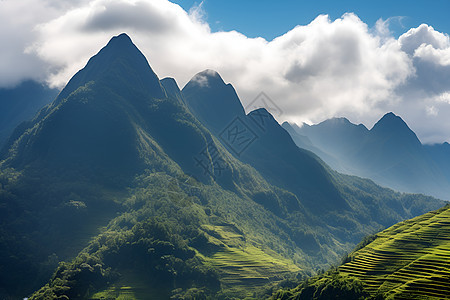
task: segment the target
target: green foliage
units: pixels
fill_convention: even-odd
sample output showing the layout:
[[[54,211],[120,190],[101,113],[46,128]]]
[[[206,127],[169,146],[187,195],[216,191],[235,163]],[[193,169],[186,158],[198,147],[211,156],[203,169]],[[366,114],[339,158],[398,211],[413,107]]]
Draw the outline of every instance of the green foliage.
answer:
[[[443,208],[423,215],[413,219],[401,222],[375,235],[369,236],[362,241],[351,254],[347,256],[342,265],[323,274],[307,280],[294,289],[286,289],[278,291],[273,295],[271,299],[339,299],[358,299],[362,297],[369,299],[447,299],[450,288],[450,273],[448,267],[448,260],[450,256],[450,204]]]
[[[34,294],[30,299],[59,299],[88,298],[98,291],[117,279],[124,270],[131,270],[144,279],[149,287],[157,287],[168,292],[175,289],[178,294],[186,290],[188,295],[194,294],[192,288],[197,286],[201,289],[203,294],[208,295],[218,290],[220,286],[216,272],[201,263],[194,250],[188,247],[186,242],[171,224],[162,220],[148,219],[134,225],[132,229],[123,231],[107,231],[96,238],[70,263],[61,263],[49,283]]]
[[[423,299],[441,299],[446,297],[450,288],[450,272],[448,268],[448,260],[450,256],[450,225],[448,221],[450,217],[450,205],[443,208],[423,215],[413,219],[401,222],[379,233],[372,242],[351,254],[351,261],[338,268],[341,274],[356,277],[362,281],[366,289],[372,296],[383,295],[389,299],[394,298]]]
[[[186,108],[178,99],[166,98],[158,80],[138,50],[125,44],[125,50],[107,51],[91,60],[85,69],[75,76],[53,104],[44,110],[11,142],[0,163],[0,296],[22,298],[38,290],[32,297],[38,299],[63,298],[139,298],[146,294],[159,298],[260,298],[260,291],[268,291],[296,276],[303,278],[327,267],[352,248],[364,236],[413,215],[441,205],[440,201],[422,196],[407,196],[384,189],[369,181],[334,173],[309,153],[299,152],[288,136],[273,120],[267,139],[260,139],[260,148],[248,153],[247,159],[236,159]],[[205,165],[214,168],[214,159],[221,159],[224,170],[208,173],[197,165],[194,159],[205,148]],[[291,141],[288,155],[283,155],[282,143]],[[280,159],[267,161],[266,154]]]
[[[281,290],[276,293],[270,298],[274,300],[309,299],[320,300],[330,300],[334,299],[351,300],[367,299],[369,295],[364,289],[362,283],[357,279],[352,277],[340,275],[336,270],[332,270],[325,273],[304,281],[294,289],[285,290]]]

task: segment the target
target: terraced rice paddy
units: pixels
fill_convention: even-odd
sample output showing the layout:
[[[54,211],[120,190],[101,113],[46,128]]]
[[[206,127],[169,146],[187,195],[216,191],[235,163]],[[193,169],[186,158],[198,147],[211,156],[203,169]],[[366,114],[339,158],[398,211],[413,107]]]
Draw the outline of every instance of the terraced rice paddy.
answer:
[[[156,286],[149,286],[148,282],[142,279],[142,275],[137,273],[132,270],[128,270],[122,273],[123,276],[122,279],[103,290],[96,293],[88,299],[93,300],[125,300],[148,299],[168,299],[170,296],[170,291],[155,287]]]
[[[246,291],[248,296],[252,296],[253,292],[257,291],[270,282],[276,282],[283,279],[283,275],[301,270],[291,262],[281,257],[274,252],[269,250],[263,251],[244,239],[246,238],[232,226],[204,226],[204,231],[208,233],[210,242],[214,243],[218,246],[218,250],[204,258],[208,263],[217,268],[221,275],[221,285],[231,294],[242,295],[242,291]]]
[[[339,267],[340,273],[359,278],[363,283],[368,292],[374,296],[378,294],[384,294],[389,299],[450,299],[450,206],[448,205],[444,208],[395,225],[378,234],[374,241],[351,255],[351,261]]]
[[[279,281],[283,279],[283,275],[301,271],[292,262],[281,257],[271,250],[262,250],[246,240],[242,232],[234,226],[229,224],[224,224],[219,226],[205,225],[201,228],[206,234],[210,243],[215,245],[216,250],[206,255],[197,253],[204,261],[217,269],[220,275],[220,279],[222,288],[226,289],[228,296],[240,296],[244,295],[251,296],[262,288],[267,284]],[[121,275],[124,277],[119,281],[92,296],[90,299],[96,300],[123,299],[170,299],[170,291],[163,290],[150,286],[139,275],[130,270]]]

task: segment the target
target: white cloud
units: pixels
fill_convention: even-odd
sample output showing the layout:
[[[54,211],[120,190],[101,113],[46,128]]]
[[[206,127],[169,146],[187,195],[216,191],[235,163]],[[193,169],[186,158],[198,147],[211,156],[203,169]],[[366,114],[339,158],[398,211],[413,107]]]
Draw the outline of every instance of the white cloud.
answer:
[[[38,57],[26,51],[26,48],[36,40],[39,34],[34,29],[35,25],[44,22],[46,22],[60,15],[62,11],[70,9],[75,5],[86,2],[82,0],[18,0],[2,0],[0,3],[0,39],[2,42],[0,49],[0,87],[11,87],[27,79],[32,79],[40,81],[45,81],[45,77],[53,66],[48,64]]]
[[[426,61],[443,66],[450,66],[450,46],[444,49],[437,49],[432,46],[433,45],[427,44],[422,44],[420,47],[415,50],[414,55],[416,57],[418,57]]]
[[[449,47],[449,38],[447,34],[442,33],[435,31],[433,27],[426,24],[423,24],[418,27],[410,29],[410,30],[401,36],[400,35],[399,41],[401,45],[403,50],[409,54],[414,54],[417,49],[422,45],[430,45],[436,49],[444,49]]]
[[[173,76],[182,87],[195,73],[207,69],[217,70],[227,82],[232,82],[246,107],[262,90],[269,95],[283,111],[280,120],[317,122],[333,116],[347,116],[353,121],[372,125],[384,112],[393,111],[403,116],[423,140],[450,140],[450,123],[432,133],[431,127],[436,125],[435,119],[444,118],[449,103],[435,101],[436,97],[450,90],[450,44],[448,35],[436,31],[430,26],[424,25],[411,29],[398,39],[394,38],[389,30],[390,19],[378,21],[374,28],[370,28],[354,14],[346,14],[332,22],[326,14],[319,16],[309,24],[296,27],[270,42],[262,38],[249,38],[238,32],[211,32],[209,25],[204,21],[204,12],[201,4],[186,12],[181,7],[166,0],[89,0],[67,1],[9,0],[0,2],[0,17],[7,26],[0,28],[0,39],[12,41],[10,46],[0,48],[0,86],[16,83],[23,78],[45,79],[54,86],[63,86],[74,73],[114,35],[126,32],[147,57],[154,70],[160,77]],[[19,33],[11,34],[16,27]]]
[[[191,82],[196,83],[198,86],[203,87],[209,87],[209,78],[212,76],[217,76],[217,75],[216,71],[208,69],[203,71],[202,72],[197,74],[193,77],[192,76]]]

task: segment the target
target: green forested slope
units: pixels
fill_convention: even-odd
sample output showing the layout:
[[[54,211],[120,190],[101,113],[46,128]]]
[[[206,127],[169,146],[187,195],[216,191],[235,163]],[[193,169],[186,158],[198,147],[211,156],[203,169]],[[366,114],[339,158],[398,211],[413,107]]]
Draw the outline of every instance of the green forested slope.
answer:
[[[292,290],[281,291],[274,295],[273,299],[301,299],[311,294],[313,299],[330,299],[329,292],[334,290],[335,295],[346,295],[344,299],[374,298],[379,299],[450,299],[450,205],[443,208],[397,224],[365,240],[360,247],[346,258],[343,265],[309,281]]]
[[[144,294],[155,298],[250,297],[260,298],[285,279],[311,275],[335,262],[364,236],[408,218],[442,206],[443,202],[429,197],[396,193],[359,178],[344,176],[332,171],[312,153],[298,149],[288,135],[270,115],[266,132],[243,159],[230,153],[219,136],[204,126],[187,108],[174,82],[160,82],[141,53],[125,34],[114,38],[76,74],[54,102],[43,110],[27,125],[16,130],[15,136],[3,150],[0,165],[0,298],[22,298],[33,294],[33,299],[76,298],[144,298]],[[283,166],[287,166],[290,172],[281,177]],[[263,159],[267,153],[273,160],[268,163]]]
[[[341,274],[356,277],[363,282],[366,290],[373,295],[380,293],[389,298],[402,299],[421,299],[429,297],[439,299],[450,297],[450,206],[413,219],[399,223],[376,235],[375,240],[360,250],[353,253],[348,257],[350,261],[337,269]]]

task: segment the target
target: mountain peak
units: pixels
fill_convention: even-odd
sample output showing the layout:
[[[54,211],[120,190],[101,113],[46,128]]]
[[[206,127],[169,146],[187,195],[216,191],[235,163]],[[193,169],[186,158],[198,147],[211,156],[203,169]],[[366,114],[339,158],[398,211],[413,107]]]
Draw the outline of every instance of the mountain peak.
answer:
[[[321,122],[313,126],[332,127],[334,128],[338,126],[349,126],[354,125],[354,124],[350,122],[347,118],[343,117],[334,117],[329,119],[328,119]]]
[[[165,78],[164,78],[160,81],[168,97],[171,97],[178,100],[184,104],[184,100],[178,85],[175,79],[171,77],[167,77]]]
[[[108,77],[107,81],[111,82],[113,76],[115,80],[121,80],[120,85],[138,85],[156,98],[163,98],[165,95],[158,78],[151,68],[147,60],[140,50],[135,45],[127,34],[123,33],[110,39],[107,45],[89,60],[85,67],[76,73],[59,95],[57,101],[58,103],[68,96],[79,87],[91,81],[97,81]]]
[[[126,33],[122,33],[118,35],[111,38],[108,44],[111,43],[124,43],[133,44],[131,39]]]
[[[404,120],[400,117],[391,112],[389,112],[382,117],[373,127],[370,131],[372,135],[373,134],[385,138],[389,138],[396,143],[399,143],[408,141],[411,143],[416,144],[416,146],[421,144],[415,133],[411,130]]]
[[[266,114],[272,116],[266,108],[262,107],[263,108],[259,108],[255,109],[249,113],[249,115],[252,114],[262,114],[260,113]]]
[[[362,124],[357,125],[353,123],[346,118],[344,117],[333,117],[335,118],[328,119],[318,124],[310,126],[305,127],[307,128],[309,127],[318,128],[322,128],[330,131],[330,133],[334,135],[337,131],[344,131],[348,134],[350,133],[349,130],[356,132],[358,133],[356,134],[364,134],[364,133],[369,130]]]
[[[198,73],[193,77],[189,83],[191,83],[200,87],[217,87],[221,86],[226,85],[219,73],[215,71],[210,69],[207,69],[203,71]]]
[[[385,114],[380,120],[395,120],[399,121],[399,120],[403,121],[401,117],[398,116],[392,112],[389,112]]]
[[[396,115],[392,112],[388,112],[390,113],[386,113],[373,127],[372,130],[388,130],[399,129],[401,128],[410,130],[409,128],[402,118]]]
[[[138,54],[142,55],[141,51],[137,48],[130,38],[126,33],[122,33],[122,34],[112,37],[104,48],[101,49],[99,53],[95,56],[93,58],[101,54],[105,55],[106,53],[110,54],[114,54],[120,56],[127,56],[131,55],[133,56]]]
[[[215,71],[207,69],[195,75],[185,86],[182,90],[182,94],[190,111],[197,116],[201,122],[213,129],[214,132],[221,131],[237,116],[245,117],[245,112],[240,100],[236,92],[231,84],[226,84],[218,73]]]
[[[335,117],[330,120],[333,122],[339,123],[343,123],[347,124],[351,123],[347,118],[343,117]]]

